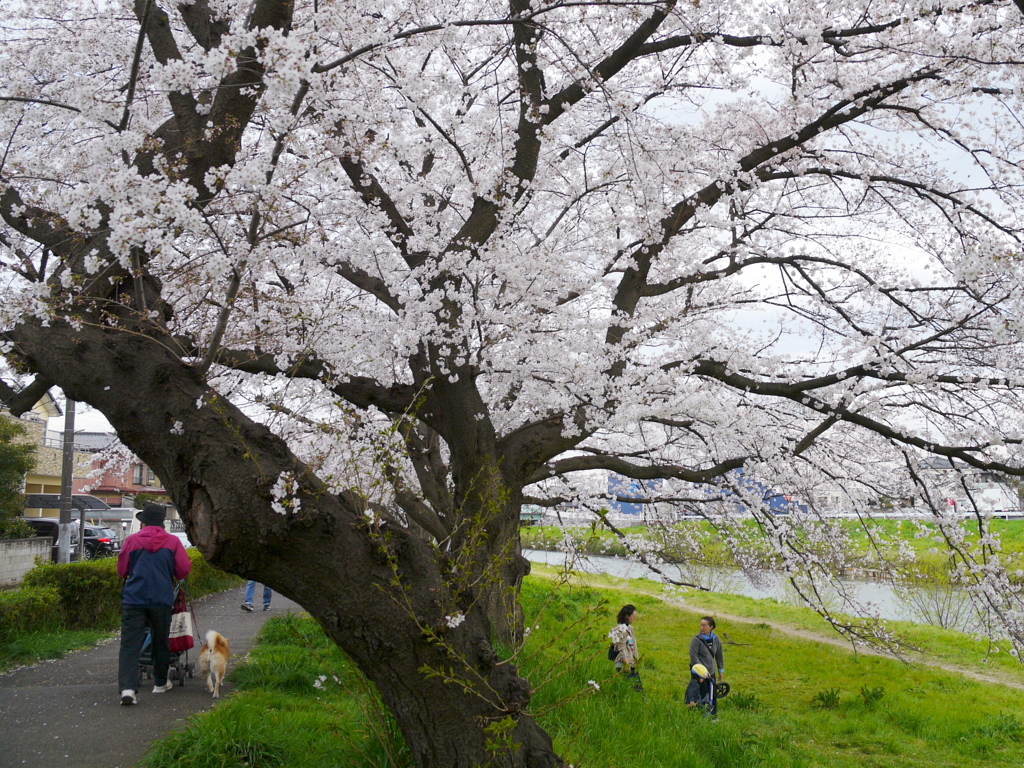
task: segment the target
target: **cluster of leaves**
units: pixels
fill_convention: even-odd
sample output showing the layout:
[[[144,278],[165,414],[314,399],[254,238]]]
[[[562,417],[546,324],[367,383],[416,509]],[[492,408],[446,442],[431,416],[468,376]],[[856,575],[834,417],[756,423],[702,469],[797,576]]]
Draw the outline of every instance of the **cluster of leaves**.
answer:
[[[95,560],[61,564],[42,564],[29,571],[23,579],[22,590],[41,588],[55,590],[59,596],[64,625],[68,628],[80,629],[93,628],[107,628],[115,625],[120,615],[122,581],[116,572],[116,561],[113,557]]]
[[[885,694],[885,689],[881,686],[873,686],[875,687],[862,686],[860,693],[864,705],[869,708],[873,708],[881,701]]]
[[[25,575],[21,588],[11,594],[29,595],[39,589],[46,595],[57,594],[62,625],[68,629],[105,628],[116,625],[120,615],[122,581],[116,571],[116,558],[104,558],[96,560],[62,564],[39,564]],[[241,584],[238,577],[213,567],[202,556],[197,548],[187,550],[193,566],[188,582],[189,594],[193,599]]]
[[[54,587],[37,587],[0,591],[0,642],[6,642],[14,636],[39,631],[53,631],[63,626],[63,614],[59,591]]]
[[[1018,717],[1009,713],[1002,713],[997,716],[987,723],[976,727],[962,737],[965,741],[979,737],[993,739],[998,742],[1005,741],[1021,742],[1024,738],[1024,725]]]
[[[764,707],[764,702],[754,693],[737,692],[730,695],[728,700],[729,706],[740,710],[761,711]]]
[[[22,492],[26,475],[34,469],[36,462],[35,454],[36,446],[19,440],[26,434],[25,427],[6,416],[0,416],[0,538],[26,538],[34,535],[30,526],[18,519],[24,512],[24,496]]]
[[[831,710],[838,709],[840,702],[840,690],[837,688],[829,688],[818,692],[813,696],[811,702],[814,707],[827,710]]]
[[[811,699],[811,703],[814,708],[826,710],[835,710],[839,708],[841,703],[841,691],[837,688],[828,688],[816,693]],[[886,694],[883,686],[861,686],[860,695],[865,707],[869,709],[874,709]]]

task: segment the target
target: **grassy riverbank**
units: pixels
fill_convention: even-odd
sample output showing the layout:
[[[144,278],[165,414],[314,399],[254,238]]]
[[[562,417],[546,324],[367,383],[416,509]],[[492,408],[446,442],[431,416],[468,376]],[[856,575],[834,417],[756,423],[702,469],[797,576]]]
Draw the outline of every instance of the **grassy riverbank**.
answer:
[[[791,606],[705,594],[680,596],[695,605],[689,610],[660,599],[660,585],[639,581],[622,587],[577,585],[553,590],[552,571],[540,569],[526,581],[522,597],[532,633],[519,662],[535,688],[532,708],[569,764],[601,768],[811,767],[948,768],[983,759],[988,766],[1019,766],[1024,760],[1024,690],[973,681],[955,673],[922,666],[911,667],[892,659],[854,654],[843,648],[792,634],[785,629],[811,620]],[[232,673],[241,691],[211,712],[192,719],[188,729],[156,745],[143,765],[149,768],[234,766],[241,765],[283,768],[346,766],[410,766],[402,741],[359,674],[310,619],[294,616],[271,619],[248,664]],[[726,647],[727,678],[734,688],[714,722],[684,707],[688,645],[702,613],[711,610],[738,616],[719,621],[719,628],[746,645]],[[613,613],[624,601],[636,604],[645,693],[641,696],[614,675],[604,653]]]
[[[852,566],[873,566],[877,553],[872,550],[878,546],[887,554],[893,554],[897,546],[908,548],[922,561],[941,560],[946,546],[935,538],[939,533],[932,523],[890,519],[874,519],[864,522],[844,519],[831,521],[846,537],[847,559]],[[580,552],[591,555],[625,556],[628,552],[618,536],[604,528],[562,528],[555,526],[527,526],[521,529],[522,547],[532,549],[553,550],[561,548],[566,537],[571,537]],[[686,537],[701,541],[699,556],[705,565],[722,566],[734,565],[729,554],[710,524],[702,520],[686,520],[669,526],[668,530],[687,531]],[[991,520],[991,533],[1000,540],[1003,555],[1010,568],[1024,568],[1024,520]],[[621,529],[627,536],[636,537],[650,536],[655,542],[666,543],[666,537],[660,529],[635,526]],[[972,545],[978,541],[977,522],[964,520],[965,544]],[[673,548],[670,536],[666,548],[670,554]]]

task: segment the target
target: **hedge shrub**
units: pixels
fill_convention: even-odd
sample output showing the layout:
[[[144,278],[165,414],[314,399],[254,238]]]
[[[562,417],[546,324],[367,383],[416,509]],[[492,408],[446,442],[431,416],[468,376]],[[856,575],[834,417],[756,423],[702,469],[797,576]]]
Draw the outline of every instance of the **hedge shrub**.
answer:
[[[59,658],[72,649],[93,644],[108,630],[118,627],[120,619],[122,582],[117,575],[115,557],[61,565],[48,564],[38,566],[25,575],[20,589],[0,591],[0,669],[20,664],[31,664],[41,658]],[[193,599],[242,584],[243,580],[209,565],[196,548],[187,551],[194,566],[189,579],[189,594]]]
[[[63,564],[46,564],[37,566],[26,574],[23,580],[24,587],[50,587],[58,592],[64,619],[64,627],[68,629],[104,628],[115,625],[119,621],[121,581],[116,572],[116,561],[113,557],[95,560]]]
[[[241,585],[245,581],[237,576],[218,569],[211,565],[205,559],[197,548],[191,548],[187,550],[192,562],[192,570],[188,580],[188,590],[190,598],[194,599]]]
[[[47,564],[38,566],[27,573],[23,581],[23,587],[47,587],[56,590],[59,596],[65,629],[103,628],[116,626],[120,618],[122,581],[116,573],[116,557],[65,564]],[[188,581],[189,597],[193,599],[242,584],[241,578],[212,567],[195,547],[187,550],[193,565]]]
[[[63,619],[60,595],[55,587],[26,587],[16,590],[0,592],[0,640],[5,640],[16,635],[38,631],[54,631],[61,628]]]

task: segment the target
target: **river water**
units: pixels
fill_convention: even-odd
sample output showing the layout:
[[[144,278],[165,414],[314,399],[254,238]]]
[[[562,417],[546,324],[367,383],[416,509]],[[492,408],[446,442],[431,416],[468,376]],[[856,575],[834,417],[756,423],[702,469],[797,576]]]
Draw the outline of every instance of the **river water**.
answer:
[[[862,614],[866,607],[883,619],[921,622],[922,618],[886,583],[866,579],[852,579],[841,582],[849,600],[835,595],[835,605],[829,605],[831,609],[853,614]],[[798,598],[793,589],[778,574],[766,573],[755,582],[738,569],[717,569],[708,575],[708,584],[714,591],[757,598],[767,598],[789,603],[798,603]],[[600,573],[626,579],[639,578],[662,581],[662,577],[641,564],[623,558],[607,556],[586,556],[577,568],[592,573]],[[529,561],[551,565],[564,565],[566,558],[565,552],[524,549],[523,554]],[[686,580],[677,567],[670,564],[656,566],[670,577]]]

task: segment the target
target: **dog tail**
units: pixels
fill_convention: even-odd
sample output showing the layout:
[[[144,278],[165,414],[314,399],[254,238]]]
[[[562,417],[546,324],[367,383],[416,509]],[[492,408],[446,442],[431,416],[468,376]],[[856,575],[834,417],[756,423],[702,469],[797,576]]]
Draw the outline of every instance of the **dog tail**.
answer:
[[[205,636],[205,647],[212,653],[224,655],[225,661],[231,655],[230,647],[228,641],[225,637],[215,630],[209,630]]]

